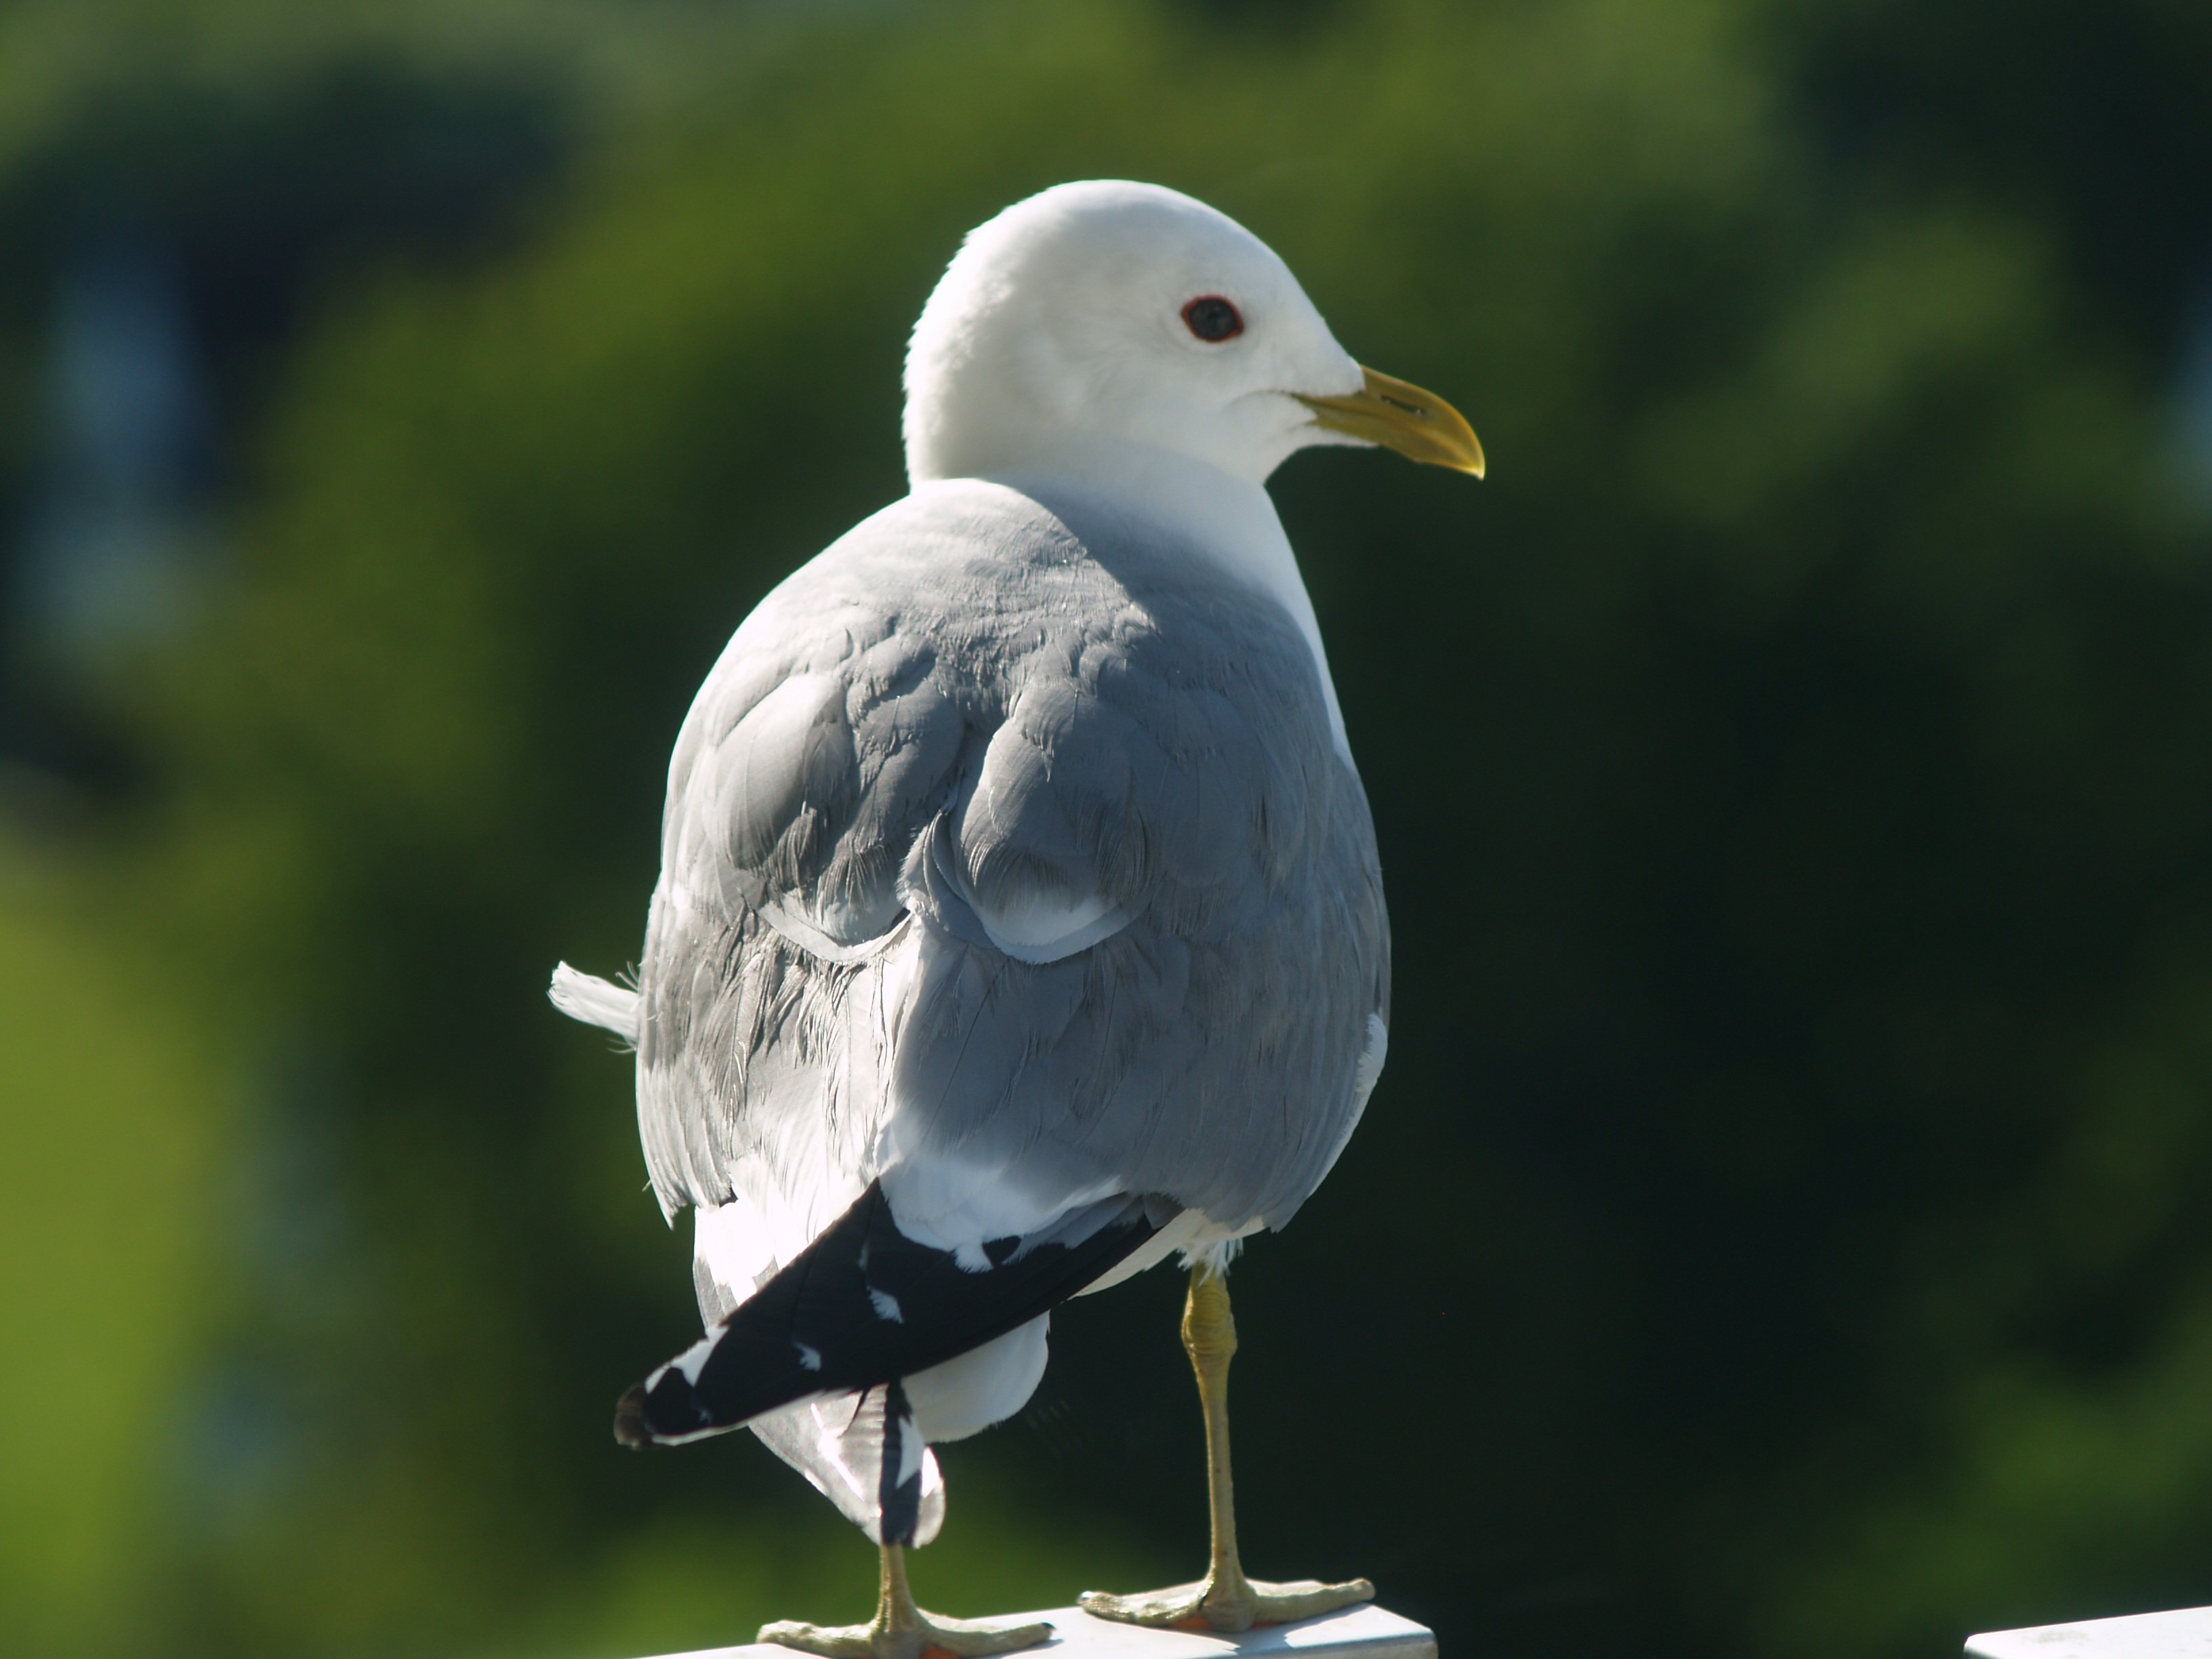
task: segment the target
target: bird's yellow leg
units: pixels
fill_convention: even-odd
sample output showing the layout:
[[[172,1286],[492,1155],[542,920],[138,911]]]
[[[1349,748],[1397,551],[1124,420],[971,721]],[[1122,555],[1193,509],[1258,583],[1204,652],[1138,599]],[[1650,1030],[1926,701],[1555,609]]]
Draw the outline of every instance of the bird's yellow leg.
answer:
[[[882,1546],[879,1603],[874,1620],[865,1625],[823,1626],[797,1621],[779,1621],[763,1626],[757,1639],[833,1659],[925,1659],[933,1654],[948,1659],[975,1659],[1036,1645],[1050,1638],[1053,1626],[1042,1622],[1008,1626],[933,1617],[918,1607],[907,1581],[902,1546]]]
[[[1182,1328],[1184,1345],[1194,1365],[1205,1416],[1212,1540],[1210,1571],[1202,1581],[1158,1591],[1123,1595],[1087,1591],[1080,1598],[1081,1607],[1096,1616],[1141,1625],[1241,1632],[1258,1625],[1291,1622],[1373,1600],[1373,1585],[1364,1578],[1337,1583],[1302,1581],[1277,1583],[1248,1579],[1242,1568],[1237,1543],[1226,1397],[1227,1373],[1238,1343],[1224,1275],[1202,1266],[1193,1267]]]

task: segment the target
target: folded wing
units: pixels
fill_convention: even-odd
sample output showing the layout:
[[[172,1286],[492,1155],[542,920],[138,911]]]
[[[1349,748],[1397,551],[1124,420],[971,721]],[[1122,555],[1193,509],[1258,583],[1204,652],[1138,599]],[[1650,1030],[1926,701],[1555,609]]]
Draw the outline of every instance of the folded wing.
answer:
[[[953,1168],[962,1193],[1004,1193],[1003,1210],[976,1210],[966,1246],[1043,1226],[1060,1210],[1111,1194],[1163,1194],[1230,1228],[1286,1220],[1325,1170],[1354,1115],[1372,1022],[1387,1017],[1389,948],[1370,826],[1358,780],[1336,749],[1311,652],[1285,611],[1156,533],[974,482],[921,492],[866,523],[787,582],[747,620],[697,699],[677,750],[638,1005],[641,1128],[655,1188],[667,1209],[750,1194],[784,1217],[782,1261],[840,1216],[867,1182],[904,1164]],[[915,1206],[927,1177],[890,1186],[900,1219],[934,1226]]]

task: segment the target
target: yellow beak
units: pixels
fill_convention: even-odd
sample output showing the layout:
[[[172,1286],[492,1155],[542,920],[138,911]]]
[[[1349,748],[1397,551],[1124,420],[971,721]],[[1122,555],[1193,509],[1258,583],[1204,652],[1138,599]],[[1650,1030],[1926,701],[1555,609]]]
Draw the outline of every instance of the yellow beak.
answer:
[[[1365,383],[1361,392],[1346,397],[1293,396],[1315,411],[1313,424],[1366,442],[1389,447],[1417,462],[1446,466],[1482,477],[1486,462],[1479,440],[1466,418],[1437,394],[1364,367]]]

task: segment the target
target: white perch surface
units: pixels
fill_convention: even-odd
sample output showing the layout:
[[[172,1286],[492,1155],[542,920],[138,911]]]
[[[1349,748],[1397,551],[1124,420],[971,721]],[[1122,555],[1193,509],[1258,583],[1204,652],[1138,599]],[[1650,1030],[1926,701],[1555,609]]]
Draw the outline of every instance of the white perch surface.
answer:
[[[1971,1637],[1965,1646],[1969,1659],[2212,1659],[2212,1607],[2150,1613],[1979,1634]]]
[[[991,1619],[993,1624],[1043,1620],[1054,1627],[1053,1638],[1013,1659],[1038,1656],[1042,1659],[1260,1659],[1278,1655],[1314,1659],[1437,1659],[1435,1635],[1425,1627],[1370,1604],[1292,1624],[1257,1628],[1240,1637],[1146,1628],[1097,1619],[1073,1607]],[[665,1659],[802,1659],[792,1650],[772,1644],[753,1644],[697,1651]]]

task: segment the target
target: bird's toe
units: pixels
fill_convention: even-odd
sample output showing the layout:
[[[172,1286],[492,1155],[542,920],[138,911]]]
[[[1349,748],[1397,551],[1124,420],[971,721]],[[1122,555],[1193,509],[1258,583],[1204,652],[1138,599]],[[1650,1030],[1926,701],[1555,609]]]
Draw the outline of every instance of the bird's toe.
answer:
[[[1083,1610],[1098,1618],[1146,1626],[1236,1634],[1260,1626],[1292,1623],[1373,1601],[1374,1585],[1364,1577],[1332,1584],[1312,1580],[1273,1583],[1246,1579],[1239,1573],[1233,1578],[1214,1577],[1156,1591],[1120,1595],[1090,1591],[1078,1598]]]
[[[822,1626],[799,1621],[779,1621],[761,1627],[758,1640],[833,1659],[979,1659],[1037,1645],[1050,1638],[1054,1627],[1042,1622],[1011,1625],[949,1619],[921,1613],[913,1621],[882,1620],[862,1625]]]

